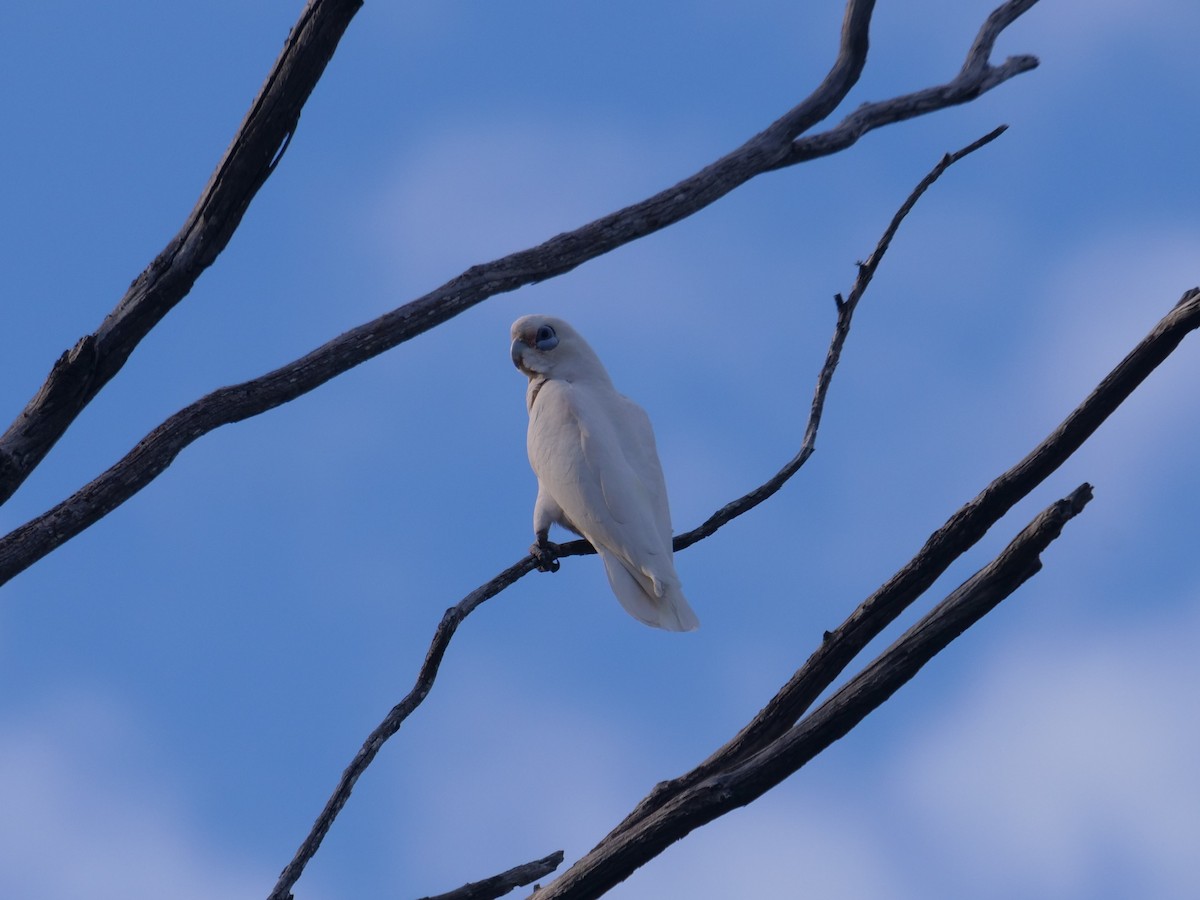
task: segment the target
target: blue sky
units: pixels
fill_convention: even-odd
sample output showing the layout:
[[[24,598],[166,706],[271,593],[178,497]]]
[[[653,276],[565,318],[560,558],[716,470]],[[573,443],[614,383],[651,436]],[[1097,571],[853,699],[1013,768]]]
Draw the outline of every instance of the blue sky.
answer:
[[[1036,53],[1043,65],[966,106],[872,133],[847,153],[760,178],[685,222],[544,284],[497,297],[279,410],[205,436],[141,494],[0,590],[0,896],[32,899],[265,897],[365,735],[409,688],[441,611],[526,552],[535,484],[524,453],[524,380],[508,360],[508,324],[529,311],[568,317],[654,421],[677,529],[689,528],[774,472],[798,447],[814,379],[833,326],[833,302],[907,193],[940,156],[1007,122],[1009,133],[947,174],[908,219],[861,307],[827,407],[816,455],[781,495],[676,559],[702,630],[682,637],[642,627],[618,608],[596,558],[569,559],[557,575],[530,576],[479,610],[460,630],[431,696],[375,761],[298,887],[297,898],[433,894],[561,848],[577,859],[657,781],[689,769],[751,717],[836,623],[910,557],[945,518],[1037,443],[1200,277],[1194,52],[1200,9],[1186,0],[1041,2],[1001,38],[999,54]],[[492,257],[530,245],[665,187],[727,152],[801,99],[833,60],[841,4],[366,4],[303,114],[296,138],[222,257],[136,353],[0,514],[7,532],[106,469],[164,417],[214,388],[258,375]],[[1200,893],[1200,708],[1200,628],[1198,344],[1193,336],[1071,461],[1000,524],[886,635],[887,641],[1003,546],[1040,509],[1089,480],[1097,498],[1045,555],[1046,568],[858,728],[765,799],[691,835],[613,892],[612,897],[1193,897]],[[3,312],[0,394],[6,422],[26,403],[60,353],[95,327],[185,218],[299,13],[299,2],[90,4],[50,1],[0,12]],[[880,3],[868,69],[844,109],[950,79],[991,3]]]

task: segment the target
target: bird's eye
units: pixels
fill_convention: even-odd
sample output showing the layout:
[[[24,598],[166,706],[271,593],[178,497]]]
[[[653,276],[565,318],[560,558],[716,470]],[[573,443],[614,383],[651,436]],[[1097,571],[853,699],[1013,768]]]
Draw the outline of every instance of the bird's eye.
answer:
[[[535,345],[538,350],[547,351],[552,349],[557,346],[559,340],[553,328],[549,325],[544,324],[538,328],[535,339]]]

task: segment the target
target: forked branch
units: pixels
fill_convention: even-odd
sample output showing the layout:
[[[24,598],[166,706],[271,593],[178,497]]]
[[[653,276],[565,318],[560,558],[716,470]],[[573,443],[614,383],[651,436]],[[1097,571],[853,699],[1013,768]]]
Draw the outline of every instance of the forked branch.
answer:
[[[1036,65],[1034,57],[1017,57],[996,68],[977,58],[991,47],[998,32],[1032,5],[1034,0],[1004,3],[985,23],[961,72],[951,81],[922,93],[870,105],[870,115],[855,113],[833,131],[807,139],[801,152],[796,140],[834,111],[856,82],[866,60],[872,0],[848,0],[838,55],[827,77],[810,96],[742,146],[667,190],[529,249],[472,268],[433,291],[332,340],[303,357],[251,381],[214,391],[168,418],[146,436],[125,457],[66,500],[0,539],[0,585],[100,519],[150,483],[192,442],[216,428],[260,414],[299,397],[352,368],[448,320],[492,296],[560,275],[587,261],[682,220],[760,174],[847,147],[871,129],[961,103]],[[27,462],[50,449],[42,435],[41,413],[35,401],[12,427],[25,435],[17,453],[0,441],[0,485],[9,473],[27,472]]]

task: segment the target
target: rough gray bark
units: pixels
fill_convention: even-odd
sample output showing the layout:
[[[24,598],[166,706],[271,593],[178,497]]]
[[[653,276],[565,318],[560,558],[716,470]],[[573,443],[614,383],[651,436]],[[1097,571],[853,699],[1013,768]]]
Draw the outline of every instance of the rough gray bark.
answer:
[[[60,356],[43,385],[0,438],[0,505],[7,501],[102,388],[119,371],[139,343],[190,290],[200,275],[223,252],[259,188],[275,169],[296,128],[303,107],[363,0],[311,0],[289,35],[285,46],[183,227],[135,281],[98,328]]]

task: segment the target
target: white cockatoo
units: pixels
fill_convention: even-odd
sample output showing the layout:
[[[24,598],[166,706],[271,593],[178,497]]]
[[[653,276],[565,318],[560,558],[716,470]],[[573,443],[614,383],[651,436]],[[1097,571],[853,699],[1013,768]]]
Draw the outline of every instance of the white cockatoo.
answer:
[[[629,613],[646,624],[673,631],[692,631],[700,624],[684,596],[673,563],[672,530],[666,489],[650,420],[642,408],[616,391],[601,361],[583,338],[565,320],[543,315],[522,316],[512,325],[511,360],[529,377],[526,399],[529,416],[528,455],[539,484],[533,519],[536,541],[531,550],[543,571],[557,568],[553,545],[547,538],[552,522],[585,537],[601,555],[613,593]]]

